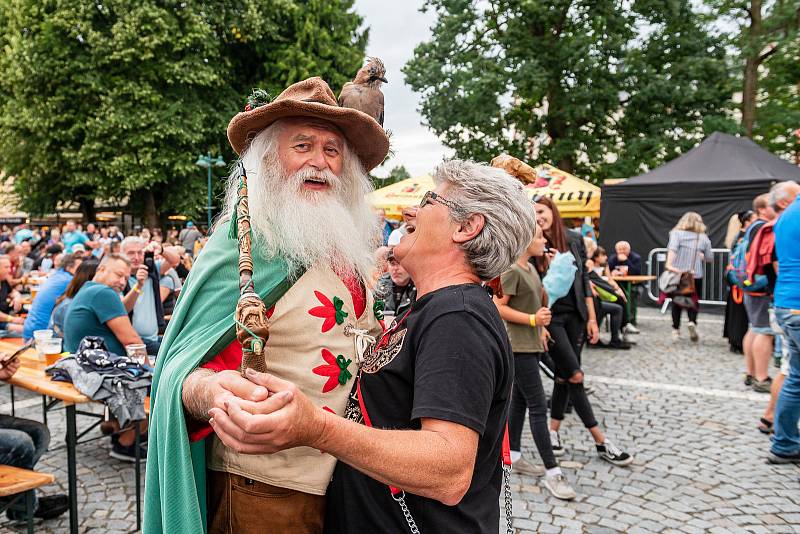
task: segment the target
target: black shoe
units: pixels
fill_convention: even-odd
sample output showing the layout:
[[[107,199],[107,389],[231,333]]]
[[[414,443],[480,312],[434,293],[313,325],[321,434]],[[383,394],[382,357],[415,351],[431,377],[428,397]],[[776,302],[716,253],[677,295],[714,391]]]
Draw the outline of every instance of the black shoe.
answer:
[[[596,444],[597,451],[600,458],[616,466],[625,466],[630,465],[633,461],[633,457],[628,453],[623,451],[607,440],[602,444]]]
[[[55,518],[61,515],[69,509],[69,500],[67,495],[61,494],[55,494],[57,495],[45,496],[38,498],[38,506],[33,516],[46,520]]]
[[[746,374],[744,381],[744,385],[750,388],[753,384],[755,379],[752,375]]]
[[[123,446],[117,441],[112,441],[112,450],[108,453],[111,457],[119,460],[132,463],[135,462],[135,444],[128,446]],[[146,460],[147,453],[147,449],[140,445],[140,461]]]
[[[628,342],[620,340],[613,340],[608,344],[608,348],[619,350],[630,350],[632,345]]]
[[[800,451],[787,455],[770,452],[767,458],[768,463],[775,464],[800,463]]]
[[[56,494],[58,495],[44,496],[37,498],[37,507],[33,514],[35,518],[46,520],[55,518],[61,515],[69,509],[69,500],[67,496],[63,494]],[[6,515],[9,520],[16,521],[26,521],[24,505],[17,505],[7,510]],[[22,510],[18,507],[23,506]]]

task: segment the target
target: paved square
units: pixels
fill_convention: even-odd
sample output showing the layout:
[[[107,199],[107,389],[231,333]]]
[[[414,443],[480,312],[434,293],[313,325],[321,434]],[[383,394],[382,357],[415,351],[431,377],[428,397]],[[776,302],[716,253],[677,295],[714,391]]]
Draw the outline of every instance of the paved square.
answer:
[[[651,308],[640,312],[642,334],[634,337],[638,343],[632,351],[584,350],[583,360],[595,413],[610,438],[636,455],[634,465],[620,469],[598,459],[590,438],[575,415],[568,415],[561,432],[567,451],[561,465],[579,495],[575,501],[565,502],[550,497],[535,478],[513,474],[515,528],[518,533],[545,532],[800,532],[800,469],[794,466],[770,466],[765,461],[769,440],[754,428],[767,402],[767,395],[749,392],[742,384],[741,357],[728,352],[726,341],[721,338],[722,322],[720,315],[700,315],[700,344],[692,344],[686,335],[680,342],[671,341],[669,319]],[[108,457],[108,438],[78,446],[79,503],[81,532],[102,533],[130,532],[135,526],[133,466]],[[45,493],[66,492],[66,450],[48,451],[38,468],[55,474],[58,483],[45,489]],[[17,389],[18,414],[41,421],[40,398]],[[48,414],[52,437],[51,448],[63,444],[65,432],[63,409]],[[37,524],[37,532],[67,533],[67,515],[59,519]],[[535,448],[526,425],[523,446],[525,456],[536,460]],[[10,412],[8,387],[0,388],[0,411]],[[21,532],[25,529],[0,521],[0,532]],[[91,422],[79,416],[79,425]]]

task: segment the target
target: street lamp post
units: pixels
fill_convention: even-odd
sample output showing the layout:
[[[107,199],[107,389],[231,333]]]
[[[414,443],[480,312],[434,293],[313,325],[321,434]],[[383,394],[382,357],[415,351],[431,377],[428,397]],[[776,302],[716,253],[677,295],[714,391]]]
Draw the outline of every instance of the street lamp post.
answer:
[[[225,167],[225,160],[220,156],[213,158],[209,152],[207,155],[200,155],[195,163],[197,165],[207,169],[207,226],[209,232],[212,224],[212,166],[217,167]]]

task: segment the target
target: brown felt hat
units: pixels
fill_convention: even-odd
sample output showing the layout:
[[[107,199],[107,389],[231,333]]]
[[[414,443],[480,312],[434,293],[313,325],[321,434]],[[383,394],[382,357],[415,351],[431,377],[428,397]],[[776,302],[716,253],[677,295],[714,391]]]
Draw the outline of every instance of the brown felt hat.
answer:
[[[232,118],[227,129],[228,138],[235,152],[239,154],[246,149],[252,139],[261,131],[280,119],[291,117],[308,117],[328,121],[339,128],[367,172],[381,164],[387,155],[389,148],[389,139],[385,131],[372,117],[360,111],[339,106],[335,97],[327,83],[319,77],[312,77],[290,86],[271,102],[241,112]]]

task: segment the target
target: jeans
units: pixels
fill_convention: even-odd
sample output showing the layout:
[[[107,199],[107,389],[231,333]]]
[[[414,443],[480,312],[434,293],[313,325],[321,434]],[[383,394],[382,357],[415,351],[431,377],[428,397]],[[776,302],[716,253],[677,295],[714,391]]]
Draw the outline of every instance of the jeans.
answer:
[[[575,411],[586,428],[593,428],[598,424],[593,414],[583,383],[573,383],[568,380],[581,370],[579,357],[583,341],[583,331],[586,325],[577,313],[554,315],[548,329],[553,340],[553,344],[549,352],[555,366],[555,379],[551,401],[551,418],[560,421],[564,419],[564,414],[567,404],[571,400]]]
[[[773,453],[781,455],[791,455],[800,453],[800,434],[798,430],[798,422],[800,418],[800,311],[783,308],[775,308],[775,316],[784,333],[784,341],[787,345],[790,356],[790,370],[784,381],[777,400],[774,419],[775,423],[775,431],[771,449]]]
[[[38,461],[47,449],[50,441],[50,433],[46,426],[36,421],[14,417],[7,415],[0,415],[0,464],[32,470]],[[36,501],[34,501],[34,510],[36,507]]]
[[[509,432],[510,448],[517,451],[521,451],[521,437],[524,425],[526,407],[529,412],[531,431],[540,457],[547,470],[558,466],[553,453],[547,421],[547,408],[545,394],[539,372],[539,353],[514,353],[515,374],[509,414]]]

